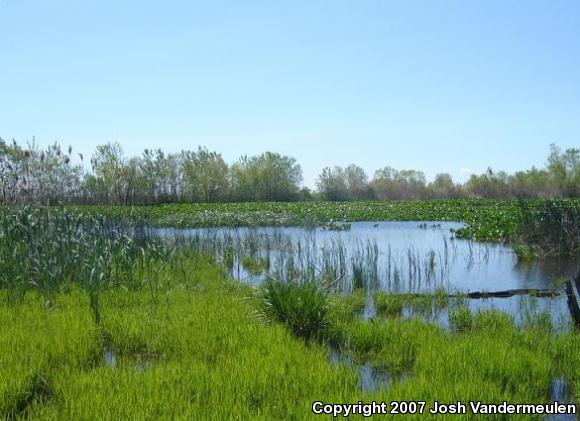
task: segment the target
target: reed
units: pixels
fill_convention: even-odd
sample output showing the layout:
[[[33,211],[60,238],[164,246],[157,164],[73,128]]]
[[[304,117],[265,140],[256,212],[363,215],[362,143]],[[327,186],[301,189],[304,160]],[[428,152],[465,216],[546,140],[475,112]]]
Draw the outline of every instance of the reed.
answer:
[[[155,268],[170,261],[164,253],[169,250],[146,236],[143,226],[132,220],[114,220],[104,217],[74,213],[62,208],[24,207],[16,209],[4,209],[0,214],[0,290],[5,290],[7,302],[13,304],[21,302],[28,291],[34,290],[40,293],[48,306],[54,306],[59,291],[79,287],[88,294],[94,319],[98,323],[101,317],[99,294],[104,288],[119,287],[138,290],[146,280],[151,288],[157,280],[154,275]]]
[[[537,208],[531,208],[527,202],[520,202],[520,215],[518,223],[518,228],[514,237],[515,250],[521,260],[528,260],[534,258],[567,257],[580,255],[580,205],[574,200],[550,200],[544,202]]]
[[[352,292],[357,289],[372,291],[384,289],[399,292],[413,292],[432,291],[448,286],[451,265],[459,258],[457,248],[445,247],[439,255],[433,250],[422,253],[412,246],[403,251],[381,250],[375,239],[359,240],[349,243],[349,239],[339,236],[321,240],[310,234],[299,235],[283,232],[274,228],[264,229],[251,228],[235,229],[198,229],[192,233],[173,231],[164,231],[160,234],[153,231],[151,235],[164,238],[164,243],[195,250],[200,253],[214,256],[217,261],[224,263],[224,269],[235,278],[259,284],[270,275],[285,282],[294,279],[307,279],[317,283],[332,292]],[[465,258],[472,262],[489,256],[487,245],[477,246],[471,245],[470,252]]]

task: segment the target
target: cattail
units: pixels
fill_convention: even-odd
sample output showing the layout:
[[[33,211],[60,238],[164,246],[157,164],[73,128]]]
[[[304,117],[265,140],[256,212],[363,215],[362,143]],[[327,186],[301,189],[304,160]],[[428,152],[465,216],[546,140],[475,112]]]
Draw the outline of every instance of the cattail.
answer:
[[[81,161],[85,160],[83,159],[83,155],[84,154],[80,153],[78,154]]]
[[[24,156],[25,158],[29,158],[30,156],[30,152],[31,151],[28,150],[24,151]]]
[[[40,157],[40,161],[43,162],[44,162],[46,156],[44,151],[42,151]]]
[[[69,156],[72,152],[72,145],[69,145],[68,152]]]
[[[69,164],[70,160],[69,156],[65,156],[64,162],[65,164]]]

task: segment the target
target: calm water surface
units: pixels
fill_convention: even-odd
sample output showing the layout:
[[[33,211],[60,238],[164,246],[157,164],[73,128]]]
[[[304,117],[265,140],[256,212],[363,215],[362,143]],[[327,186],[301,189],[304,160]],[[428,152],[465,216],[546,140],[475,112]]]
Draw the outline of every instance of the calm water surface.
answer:
[[[357,285],[369,291],[412,292],[431,292],[441,289],[452,292],[493,291],[526,288],[551,288],[561,290],[563,280],[574,276],[580,265],[579,260],[549,260],[520,264],[510,246],[503,244],[485,243],[455,238],[453,231],[463,227],[462,223],[436,222],[378,222],[353,222],[348,231],[331,231],[319,228],[287,227],[177,229],[153,229],[154,235],[191,241],[208,248],[221,258],[229,252],[232,276],[242,281],[258,284],[271,275],[278,278],[299,277],[330,279],[343,290],[350,291]],[[555,298],[541,298],[517,297],[479,300],[467,300],[473,309],[495,308],[516,314],[520,318],[527,312],[540,311],[550,313],[554,321],[568,320],[565,294]],[[433,316],[438,319],[446,318],[446,314]]]

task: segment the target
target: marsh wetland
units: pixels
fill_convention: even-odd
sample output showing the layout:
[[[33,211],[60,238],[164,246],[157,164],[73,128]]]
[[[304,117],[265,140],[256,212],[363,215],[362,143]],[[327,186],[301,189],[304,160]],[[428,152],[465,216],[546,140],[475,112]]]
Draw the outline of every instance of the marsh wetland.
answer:
[[[8,352],[0,353],[0,415],[7,419],[237,419],[310,418],[313,401],[341,402],[411,400],[448,402],[475,400],[490,402],[577,402],[580,397],[580,338],[570,319],[562,284],[576,273],[578,259],[571,257],[523,260],[498,233],[517,232],[508,222],[521,218],[510,203],[449,201],[442,203],[353,203],[345,213],[343,204],[266,204],[263,219],[253,203],[252,224],[222,224],[224,205],[214,207],[211,224],[195,207],[173,206],[130,209],[123,213],[117,208],[33,208],[5,209],[0,218],[0,347]],[[285,223],[268,225],[274,214],[266,208],[284,209]],[[520,291],[505,297],[488,297],[492,291]],[[446,208],[462,223],[439,217]],[[418,214],[429,214],[434,218],[414,220]],[[500,413],[487,419],[504,419]]]
[[[233,278],[257,287],[267,279],[274,278],[287,282],[306,279],[318,283],[335,292],[347,294],[362,290],[367,297],[363,314],[368,318],[376,316],[374,293],[401,294],[445,294],[459,297],[471,292],[482,292],[483,298],[462,300],[474,311],[495,308],[509,313],[519,322],[531,312],[541,312],[549,315],[556,326],[567,327],[570,321],[565,296],[562,292],[563,281],[574,276],[580,265],[580,259],[566,258],[521,262],[508,244],[475,241],[456,237],[455,233],[465,227],[463,223],[428,221],[365,221],[317,227],[191,228],[160,228],[146,230],[150,236],[174,241],[212,255],[227,268]],[[420,315],[446,326],[447,308],[430,311],[425,307],[421,313],[412,307],[403,307],[400,314],[405,317]],[[533,292],[503,297],[485,297],[486,293],[508,290],[530,290]],[[554,291],[550,296],[533,296],[536,290]],[[449,305],[459,300],[449,300]]]

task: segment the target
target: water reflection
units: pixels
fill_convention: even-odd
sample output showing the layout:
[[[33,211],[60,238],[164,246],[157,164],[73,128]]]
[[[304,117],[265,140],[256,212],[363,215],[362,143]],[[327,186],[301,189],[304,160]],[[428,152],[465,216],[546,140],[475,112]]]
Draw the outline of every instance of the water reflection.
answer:
[[[460,304],[467,307],[472,314],[488,311],[498,311],[510,314],[515,326],[531,326],[541,324],[546,327],[550,327],[554,331],[565,331],[569,329],[572,322],[567,305],[566,296],[564,294],[555,297],[543,298],[524,295],[501,298],[463,299]],[[449,313],[459,304],[451,300],[445,307],[433,305],[420,308],[408,306],[403,307],[401,314],[402,319],[419,318],[425,321],[435,323],[447,330],[450,329],[449,322]]]
[[[400,292],[429,292],[441,288],[454,291],[489,291],[522,288],[550,288],[559,285],[559,279],[572,276],[579,262],[572,260],[557,260],[539,261],[526,264],[519,263],[512,249],[508,245],[477,242],[455,238],[452,231],[462,227],[461,223],[440,222],[427,224],[427,228],[420,228],[420,222],[354,222],[349,231],[334,232],[322,229],[308,229],[300,227],[218,228],[186,229],[152,229],[154,235],[180,239],[211,250],[223,260],[230,259],[232,275],[241,280],[257,284],[270,275],[285,277],[298,274],[314,277],[330,276],[343,286],[355,286],[359,282],[387,291]]]
[[[437,222],[353,222],[348,231],[332,231],[316,228],[290,227],[172,229],[151,229],[151,234],[173,240],[213,255],[227,267],[234,278],[257,285],[269,277],[285,280],[296,279],[315,280],[336,291],[349,292],[362,288],[370,298],[374,291],[429,293],[439,290],[450,292],[494,291],[525,288],[562,289],[562,280],[573,276],[580,262],[576,260],[557,260],[537,261],[526,264],[519,263],[514,252],[508,245],[477,242],[455,238],[453,232],[464,225],[460,223]],[[508,311],[522,318],[522,300],[517,297],[467,301],[472,310],[492,308]],[[535,306],[550,313],[555,321],[567,314],[565,296],[530,300]],[[373,318],[375,312],[371,298],[365,306],[365,318]]]
[[[109,350],[108,350],[103,353],[106,366],[113,367],[115,367],[117,363],[117,358],[115,353]]]
[[[391,382],[391,379],[386,369],[374,366],[368,361],[363,364],[356,364],[349,355],[341,352],[337,349],[331,349],[329,358],[331,363],[335,365],[341,364],[353,369],[357,372],[359,380],[359,388],[363,391],[372,393],[387,388]]]

